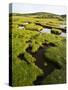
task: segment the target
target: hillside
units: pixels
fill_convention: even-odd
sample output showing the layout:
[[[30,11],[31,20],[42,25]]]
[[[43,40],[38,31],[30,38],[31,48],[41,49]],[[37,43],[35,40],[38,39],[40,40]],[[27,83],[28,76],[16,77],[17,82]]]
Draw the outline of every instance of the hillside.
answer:
[[[51,13],[43,12],[38,12],[34,13],[28,13],[24,14],[18,13],[13,13],[13,15],[18,16],[33,16],[37,18],[57,18],[61,20],[62,20],[67,17],[65,16],[67,15],[60,15]]]

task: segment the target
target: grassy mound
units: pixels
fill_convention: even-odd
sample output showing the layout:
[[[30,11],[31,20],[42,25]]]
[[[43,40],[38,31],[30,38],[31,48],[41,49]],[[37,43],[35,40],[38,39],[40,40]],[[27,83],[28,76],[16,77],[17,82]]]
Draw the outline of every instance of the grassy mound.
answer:
[[[44,54],[48,61],[49,61],[53,63],[56,65],[57,65],[58,68],[61,68],[64,64],[65,62],[66,64],[66,50],[64,45],[60,46],[62,47],[54,47],[48,48]]]
[[[25,26],[25,29],[32,30],[34,30],[39,31],[43,29],[43,27],[38,25],[36,25],[33,23],[31,24],[29,24]]]
[[[62,69],[58,70],[60,69],[55,69],[51,74],[47,76],[48,77],[44,79],[42,83],[45,84],[57,84],[58,83],[59,84],[66,83],[66,65],[64,63],[64,67],[63,65]]]
[[[51,33],[57,34],[57,35],[61,34],[62,31],[57,29],[53,29],[52,28]]]

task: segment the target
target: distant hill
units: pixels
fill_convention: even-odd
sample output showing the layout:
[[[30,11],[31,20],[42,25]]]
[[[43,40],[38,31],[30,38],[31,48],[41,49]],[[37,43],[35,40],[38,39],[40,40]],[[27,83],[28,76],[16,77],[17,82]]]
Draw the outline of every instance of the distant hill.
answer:
[[[17,13],[13,13],[13,15],[20,16],[33,16],[37,18],[59,18],[57,19],[62,20],[66,18],[66,15],[59,15],[51,13],[43,12],[37,12],[35,13],[29,13],[23,14]]]
[[[56,14],[44,12],[37,12],[35,13],[29,13],[27,14],[34,15],[56,15]]]
[[[65,18],[67,16],[65,15],[61,15],[61,17]]]
[[[59,15],[51,13],[43,12],[38,12],[34,13],[27,13],[23,14],[19,13],[12,13],[15,15],[27,15],[25,16],[32,15],[37,15],[42,16],[40,15],[48,16],[52,16],[50,15],[55,16],[59,16]]]

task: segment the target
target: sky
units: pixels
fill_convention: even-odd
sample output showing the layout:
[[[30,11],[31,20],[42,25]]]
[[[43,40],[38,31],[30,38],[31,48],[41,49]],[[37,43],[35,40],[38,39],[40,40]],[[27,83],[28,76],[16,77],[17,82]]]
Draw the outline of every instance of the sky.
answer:
[[[61,15],[62,14],[66,14],[66,7],[61,6],[57,6],[53,5],[52,7],[52,5],[38,4],[31,4],[17,3],[13,3],[12,6],[12,12],[15,13],[28,13],[41,12],[47,12]],[[11,13],[11,8],[9,10]]]

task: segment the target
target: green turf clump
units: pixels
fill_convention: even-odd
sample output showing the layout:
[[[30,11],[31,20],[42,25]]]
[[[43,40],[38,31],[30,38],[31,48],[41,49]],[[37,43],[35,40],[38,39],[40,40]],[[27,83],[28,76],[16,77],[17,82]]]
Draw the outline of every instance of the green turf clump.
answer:
[[[48,48],[44,54],[48,61],[52,62],[54,64],[59,68],[61,68],[65,62],[65,56],[64,52],[66,51],[63,51],[63,48],[55,47],[50,47],[52,48]],[[61,51],[61,49],[62,49],[62,50]]]
[[[53,29],[52,28],[51,33],[59,35],[59,33],[60,35],[62,31],[58,29]]]
[[[33,57],[32,56],[32,55],[27,52],[25,52],[24,55],[25,59],[30,63],[33,63],[37,60]]]
[[[55,84],[59,83],[57,84],[66,83],[66,68],[65,63],[62,69],[55,69],[52,73],[47,76],[48,77],[43,80],[43,84]]]
[[[24,27],[29,30],[34,30],[39,31],[43,29],[43,27],[38,25],[36,25],[34,23],[30,24],[29,24]]]
[[[34,52],[38,51],[39,48],[43,46],[43,44],[45,41],[45,39],[42,34],[40,34],[36,36],[32,41],[32,52]]]

